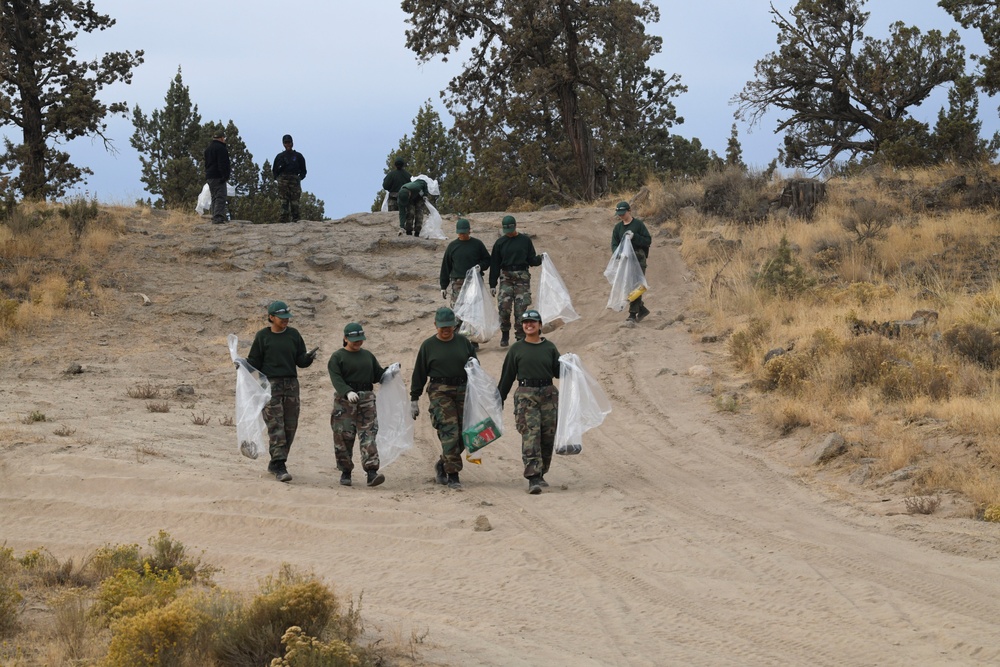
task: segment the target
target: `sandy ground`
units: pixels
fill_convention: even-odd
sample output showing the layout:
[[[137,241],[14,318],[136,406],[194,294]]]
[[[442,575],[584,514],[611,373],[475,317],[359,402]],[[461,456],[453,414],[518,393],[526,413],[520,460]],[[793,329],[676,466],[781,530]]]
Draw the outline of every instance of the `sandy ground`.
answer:
[[[226,587],[249,589],[284,562],[318,573],[341,594],[362,595],[368,630],[405,647],[414,636],[419,665],[955,665],[1000,663],[1000,583],[996,526],[966,519],[900,514],[901,496],[890,488],[843,490],[799,466],[802,443],[763,429],[750,415],[718,412],[711,394],[723,370],[723,345],[706,345],[689,330],[692,314],[678,323],[694,288],[671,240],[656,235],[650,261],[649,319],[633,329],[623,325],[623,315],[606,309],[607,285],[603,277],[613,219],[607,210],[579,209],[518,215],[521,230],[554,259],[583,318],[549,335],[562,352],[575,352],[612,398],[615,410],[601,427],[587,434],[581,456],[555,458],[545,494],[529,497],[521,474],[520,439],[513,430],[487,448],[483,466],[466,466],[463,492],[434,485],[432,466],[440,450],[423,401],[414,448],[384,470],[388,481],[378,488],[338,486],[329,420],[332,391],[325,364],[348,320],[364,322],[370,348],[383,364],[401,361],[408,382],[419,341],[433,333],[432,312],[442,304],[436,282],[444,243],[395,236],[394,214],[361,214],[333,222],[262,226],[179,223],[146,215],[132,223],[125,241],[128,268],[110,279],[121,287],[102,311],[19,341],[4,351],[0,437],[0,542],[18,552],[44,545],[60,558],[82,555],[105,543],[144,543],[161,528],[223,570],[217,580]],[[238,455],[234,429],[219,422],[233,411],[234,376],[224,338],[237,332],[244,355],[269,299],[287,299],[307,346],[321,345],[320,362],[301,372],[303,419],[288,465],[295,481],[279,484],[256,462]],[[126,390],[139,383],[153,383],[171,403],[170,413],[152,413]],[[500,213],[472,215],[473,232],[490,247],[499,228]],[[505,351],[493,340],[479,352],[483,367],[498,378]],[[704,381],[686,373],[696,363],[716,367],[716,377]],[[31,411],[44,412],[47,422],[21,423]],[[473,530],[482,515],[493,530]],[[85,372],[63,373],[75,361]],[[185,384],[195,393],[174,395]]]

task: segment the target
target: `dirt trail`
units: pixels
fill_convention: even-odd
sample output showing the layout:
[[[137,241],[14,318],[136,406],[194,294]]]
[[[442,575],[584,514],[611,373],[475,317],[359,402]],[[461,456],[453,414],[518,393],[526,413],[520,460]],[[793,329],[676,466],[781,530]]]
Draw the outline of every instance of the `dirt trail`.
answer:
[[[396,643],[427,633],[417,647],[422,665],[939,665],[996,664],[1000,659],[1000,583],[995,526],[968,520],[878,513],[871,497],[837,497],[788,464],[797,446],[763,429],[750,416],[716,411],[709,381],[688,376],[690,366],[719,364],[719,350],[695,341],[685,323],[674,323],[694,289],[674,245],[656,236],[650,259],[649,319],[632,329],[605,307],[611,216],[606,210],[579,209],[518,215],[519,225],[556,263],[583,318],[549,335],[562,352],[575,352],[612,398],[614,410],[602,427],[585,435],[583,454],[554,460],[546,493],[529,497],[521,472],[519,437],[512,431],[486,449],[485,463],[463,471],[464,492],[434,485],[431,469],[439,448],[423,400],[414,449],[384,471],[388,481],[377,489],[338,486],[328,418],[332,392],[325,364],[348,320],[364,322],[370,348],[384,365],[400,360],[407,382],[419,342],[433,333],[431,314],[441,303],[436,280],[444,243],[395,236],[393,214],[359,214],[334,222],[262,226],[183,224],[148,216],[135,222],[124,242],[132,267],[116,278],[123,288],[106,311],[16,342],[5,360],[0,431],[0,541],[18,552],[44,545],[60,558],[85,553],[105,543],[140,542],[162,529],[225,570],[218,579],[225,587],[248,587],[286,562],[319,573],[341,593],[361,594],[369,628]],[[235,331],[244,351],[263,320],[263,305],[275,297],[288,300],[307,345],[322,345],[318,363],[302,372],[303,420],[290,458],[291,484],[280,484],[264,473],[265,463],[238,456],[234,429],[219,423],[233,409],[233,376],[224,337]],[[125,392],[131,385],[155,384],[172,405],[169,413],[152,413]],[[491,247],[502,214],[471,215],[474,234]],[[484,368],[498,378],[504,352],[494,340],[479,352]],[[47,421],[24,425],[20,419],[36,409]],[[480,514],[491,522],[489,533],[472,530]],[[62,373],[72,361],[85,368],[78,376]],[[212,417],[208,426],[194,425],[192,415]],[[76,430],[60,438],[57,427]]]

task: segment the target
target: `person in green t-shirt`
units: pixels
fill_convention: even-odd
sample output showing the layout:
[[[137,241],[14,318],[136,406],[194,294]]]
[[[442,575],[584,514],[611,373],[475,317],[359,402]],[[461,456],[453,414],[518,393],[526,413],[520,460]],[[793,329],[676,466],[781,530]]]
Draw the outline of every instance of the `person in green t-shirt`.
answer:
[[[492,249],[489,282],[491,293],[498,301],[498,309],[501,328],[501,347],[508,347],[512,315],[514,320],[515,337],[518,341],[524,338],[521,319],[521,315],[532,303],[529,266],[541,266],[542,257],[536,254],[533,244],[528,235],[518,233],[516,219],[508,214],[501,220],[503,235],[495,241]]]
[[[455,332],[458,322],[451,308],[441,307],[435,313],[436,334],[423,341],[418,351],[411,378],[411,417],[415,420],[419,414],[419,399],[426,383],[429,402],[429,414],[440,441],[442,453],[435,465],[435,482],[453,489],[462,489],[459,474],[463,467],[462,453],[464,448],[461,434],[463,421],[467,376],[464,366],[468,360],[477,356],[470,340]]]
[[[284,301],[274,301],[269,304],[267,311],[269,326],[262,329],[256,334],[247,357],[247,363],[268,379],[271,389],[271,399],[261,412],[268,430],[270,459],[268,470],[278,481],[289,482],[293,478],[287,471],[286,463],[297,428],[300,411],[300,393],[296,368],[306,368],[312,364],[318,347],[308,352],[300,332],[287,325],[291,315],[290,310]]]
[[[525,338],[510,346],[505,357],[498,386],[501,399],[505,401],[515,380],[519,385],[514,395],[514,411],[516,428],[522,436],[522,460],[524,464],[523,476],[528,480],[528,492],[533,495],[541,493],[543,487],[549,486],[544,477],[549,469],[553,453],[558,415],[558,391],[552,382],[560,373],[559,351],[552,342],[540,336],[542,321],[538,310],[527,310],[521,317]]]
[[[629,237],[643,273],[645,274],[647,266],[647,259],[651,243],[651,235],[641,219],[632,217],[629,202],[622,201],[617,204],[615,213],[618,220],[613,230],[611,246],[613,254],[624,238]],[[629,314],[626,321],[638,323],[651,313],[645,306],[641,295],[629,304]]]
[[[330,420],[334,441],[334,450],[337,466],[341,472],[340,485],[351,486],[355,437],[359,439],[359,448],[367,485],[374,488],[385,481],[384,475],[378,471],[380,463],[376,442],[378,427],[374,387],[374,383],[381,383],[387,369],[380,366],[374,354],[367,350],[362,349],[366,336],[361,324],[352,322],[344,326],[343,347],[332,354],[328,362],[328,371],[335,391],[334,404]]]
[[[450,299],[450,308],[454,308],[459,294],[463,286],[467,272],[475,266],[479,267],[480,273],[484,273],[490,265],[491,258],[489,253],[481,240],[471,236],[471,223],[466,218],[459,218],[456,222],[456,231],[458,238],[450,242],[443,255],[440,273],[440,282],[442,299]],[[462,321],[458,319],[456,327],[461,327]],[[474,347],[478,348],[478,343],[473,343]]]

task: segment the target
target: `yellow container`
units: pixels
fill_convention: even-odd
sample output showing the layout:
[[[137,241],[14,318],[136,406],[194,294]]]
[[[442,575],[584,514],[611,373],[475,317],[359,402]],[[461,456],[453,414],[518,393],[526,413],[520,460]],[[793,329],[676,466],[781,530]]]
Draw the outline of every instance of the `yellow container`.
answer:
[[[647,287],[644,285],[640,285],[630,292],[627,298],[629,302],[633,302],[640,297],[641,297],[644,292],[647,291]]]

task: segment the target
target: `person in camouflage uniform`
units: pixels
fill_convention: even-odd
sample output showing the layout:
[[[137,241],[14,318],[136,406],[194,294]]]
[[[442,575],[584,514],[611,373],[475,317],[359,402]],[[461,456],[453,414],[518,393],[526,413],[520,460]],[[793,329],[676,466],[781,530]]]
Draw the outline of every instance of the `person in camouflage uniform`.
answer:
[[[456,223],[456,232],[459,237],[448,245],[443,255],[440,273],[440,286],[443,299],[449,299],[449,287],[450,289],[450,307],[454,308],[459,294],[464,284],[466,273],[474,266],[478,265],[481,272],[485,272],[490,263],[490,256],[482,241],[471,236],[471,224],[466,218],[459,218]],[[461,320],[457,320],[456,328],[461,326]],[[475,348],[479,345],[474,343]]]
[[[525,312],[532,303],[529,266],[539,266],[542,262],[542,257],[536,254],[531,240],[527,235],[519,234],[516,228],[516,219],[509,215],[503,218],[502,225],[503,235],[494,243],[491,255],[489,284],[492,295],[498,298],[498,307],[501,330],[501,347],[508,347],[512,315],[513,315],[516,340],[522,340],[524,336],[521,319],[521,314]]]
[[[422,226],[425,207],[423,199],[429,195],[426,181],[420,178],[415,178],[399,188],[397,198],[399,217],[400,234],[419,236]]]
[[[644,275],[647,268],[647,259],[651,243],[651,235],[641,219],[635,218],[631,215],[630,204],[624,200],[616,205],[616,215],[618,221],[613,229],[611,246],[613,254],[625,237],[630,238],[637,259]],[[642,295],[629,303],[629,314],[626,322],[638,323],[650,314],[644,303]]]
[[[423,341],[418,351],[411,379],[411,417],[415,420],[419,414],[419,399],[426,383],[429,402],[429,413],[441,445],[442,453],[435,465],[435,481],[452,489],[462,489],[459,474],[463,467],[462,453],[464,448],[461,433],[463,420],[467,379],[465,365],[469,358],[477,357],[471,341],[454,331],[458,323],[451,308],[441,307],[435,312],[435,325],[437,333]]]
[[[523,476],[528,480],[528,492],[533,495],[541,493],[543,487],[549,486],[544,477],[549,469],[553,453],[558,415],[558,391],[552,381],[559,376],[560,366],[558,349],[552,342],[540,336],[542,321],[537,310],[527,310],[521,318],[526,338],[511,345],[504,360],[498,387],[501,398],[504,402],[514,382],[519,385],[514,395],[514,412],[517,431],[522,435],[522,459],[524,466]]]
[[[282,139],[284,150],[276,156],[272,166],[272,173],[277,183],[277,187],[282,209],[280,223],[298,222],[300,214],[301,182],[307,175],[305,160],[301,153],[293,150],[293,141],[291,135],[285,134]]]
[[[340,484],[346,486],[352,485],[353,451],[356,436],[360,439],[359,447],[363,469],[366,473],[368,486],[375,487],[386,481],[384,475],[378,471],[380,463],[376,442],[378,427],[374,388],[374,383],[381,383],[387,369],[380,366],[374,354],[361,348],[366,338],[362,325],[353,322],[345,326],[342,348],[335,351],[328,360],[328,370],[335,392],[334,404],[330,420],[334,441],[334,450],[337,466],[341,473]]]
[[[382,187],[387,192],[388,200],[388,211],[399,211],[398,198],[398,194],[401,187],[410,182],[412,178],[410,173],[405,170],[405,160],[401,157],[397,157],[394,161],[395,169],[387,173],[383,181]]]
[[[271,399],[263,409],[262,414],[268,431],[270,460],[268,470],[278,481],[287,482],[292,479],[285,465],[296,433],[300,411],[300,395],[296,369],[311,366],[318,348],[307,352],[303,338],[297,330],[287,325],[292,313],[284,301],[272,301],[267,308],[269,326],[262,329],[256,334],[247,357],[247,363],[268,379],[271,389]]]

